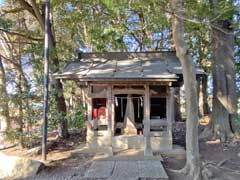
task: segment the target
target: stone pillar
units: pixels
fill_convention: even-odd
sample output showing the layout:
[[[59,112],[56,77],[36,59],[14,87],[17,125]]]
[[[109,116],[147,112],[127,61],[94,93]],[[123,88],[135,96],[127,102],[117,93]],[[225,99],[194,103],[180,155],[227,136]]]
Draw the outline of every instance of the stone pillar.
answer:
[[[150,96],[149,85],[145,85],[145,89],[144,102],[144,156],[151,156],[153,155],[151,146],[151,142],[150,125]]]

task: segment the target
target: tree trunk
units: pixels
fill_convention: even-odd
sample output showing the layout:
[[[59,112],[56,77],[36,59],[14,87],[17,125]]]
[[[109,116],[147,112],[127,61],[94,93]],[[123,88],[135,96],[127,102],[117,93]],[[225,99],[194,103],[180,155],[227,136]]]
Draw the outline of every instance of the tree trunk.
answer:
[[[7,92],[6,87],[6,79],[5,70],[3,65],[1,55],[0,58],[0,131],[2,131],[10,129],[10,124],[9,111],[9,107],[8,103],[9,101]]]
[[[61,79],[55,79],[57,80],[53,80],[53,86],[55,90],[56,93],[54,94],[56,103],[57,103],[57,110],[61,115],[60,123],[58,128],[59,136],[64,139],[68,137],[68,123],[66,117],[67,110],[66,105],[65,98],[63,92],[63,85],[60,80]],[[55,53],[53,60],[53,64],[52,68],[53,72],[55,72],[59,70],[59,60]],[[50,37],[49,41],[50,49],[52,48],[53,49],[56,51],[56,44],[55,39],[51,30],[50,31]]]
[[[187,108],[186,137],[186,164],[184,170],[186,171],[188,179],[195,180],[201,179],[200,168],[199,152],[198,133],[198,110],[196,82],[196,78],[194,66],[192,61],[192,57],[190,56],[188,47],[184,39],[184,27],[182,19],[178,18],[173,15],[172,18],[172,24],[173,38],[176,48],[177,56],[180,60],[182,67],[185,88]],[[171,6],[175,14],[181,17],[183,16],[183,0],[171,0]]]
[[[18,108],[19,110],[17,122],[18,124],[18,131],[20,134],[20,143],[22,148],[24,147],[23,136],[23,124],[24,126],[23,117],[23,96],[22,81],[22,76],[20,73],[18,76],[18,85],[17,85],[19,92],[18,92],[20,97],[18,101]]]
[[[233,120],[237,112],[237,99],[235,78],[234,57],[234,39],[233,28],[231,27],[232,23],[231,20],[219,20],[212,24],[212,47],[213,55],[212,62],[213,90],[213,106],[212,115],[211,119],[213,124],[213,131],[214,135],[218,135],[223,143],[231,138],[232,138],[233,132],[237,131],[237,126]],[[217,8],[217,1],[212,1],[213,8]],[[218,29],[214,28],[214,25],[225,31],[223,32]]]

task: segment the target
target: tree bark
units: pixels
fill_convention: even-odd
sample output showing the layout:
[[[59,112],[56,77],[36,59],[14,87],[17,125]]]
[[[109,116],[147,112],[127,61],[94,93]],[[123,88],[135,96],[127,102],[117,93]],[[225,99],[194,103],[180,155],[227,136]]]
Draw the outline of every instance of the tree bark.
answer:
[[[197,97],[196,80],[195,69],[193,64],[191,55],[189,53],[189,49],[184,39],[184,27],[182,19],[178,18],[173,15],[172,18],[172,24],[173,38],[176,48],[177,56],[180,60],[182,67],[186,97],[187,108],[186,137],[186,164],[184,169],[187,174],[187,178],[192,180],[196,180],[201,179],[200,168],[199,150],[198,135],[198,104]],[[176,14],[180,17],[183,17],[183,0],[171,0],[171,6],[175,14]]]
[[[237,131],[238,128],[234,121],[234,117],[237,112],[237,99],[235,78],[234,47],[234,37],[231,18],[226,20],[219,20],[213,23],[212,32],[212,49],[213,53],[212,62],[213,89],[213,106],[212,115],[211,119],[213,124],[212,127],[213,133],[216,137],[218,135],[222,142],[226,142],[228,140],[232,138],[233,133]],[[212,1],[212,5],[214,10],[216,9],[218,1]],[[223,32],[213,27],[217,26],[225,31]],[[227,31],[229,33],[223,33]]]
[[[9,100],[6,88],[6,76],[4,67],[2,62],[2,58],[0,55],[0,120],[1,118],[0,125],[0,131],[4,131],[10,129],[10,123],[9,110],[9,106],[8,104]]]

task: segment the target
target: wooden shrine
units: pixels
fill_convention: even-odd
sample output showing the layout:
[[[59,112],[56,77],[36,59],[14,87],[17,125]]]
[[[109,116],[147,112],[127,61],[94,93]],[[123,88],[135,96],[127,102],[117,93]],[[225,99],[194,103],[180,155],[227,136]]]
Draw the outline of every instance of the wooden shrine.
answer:
[[[127,149],[131,148],[144,149],[144,155],[151,156],[153,151],[167,150],[172,149],[172,125],[175,120],[174,106],[175,96],[174,98],[175,88],[182,86],[183,80],[181,65],[174,51],[165,51],[161,52],[139,52],[135,53],[127,52],[95,53],[81,53],[76,61],[70,62],[60,71],[54,74],[54,77],[64,80],[76,80],[81,88],[81,97],[83,104],[87,112],[87,143],[90,148],[108,148],[110,154],[119,149]],[[196,75],[198,79],[204,79],[205,73],[200,69],[196,68]]]

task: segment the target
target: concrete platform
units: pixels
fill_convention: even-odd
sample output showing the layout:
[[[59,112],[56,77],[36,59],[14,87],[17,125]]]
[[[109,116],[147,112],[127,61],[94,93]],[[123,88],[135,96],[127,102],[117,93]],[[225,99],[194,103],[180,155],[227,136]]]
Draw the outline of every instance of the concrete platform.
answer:
[[[119,161],[115,160],[97,160],[99,161],[94,161],[93,163],[87,171],[84,176],[85,179],[96,179],[117,180],[129,180],[146,179],[167,180],[168,180],[168,177],[160,161],[158,160],[140,160],[136,161],[126,160]]]

